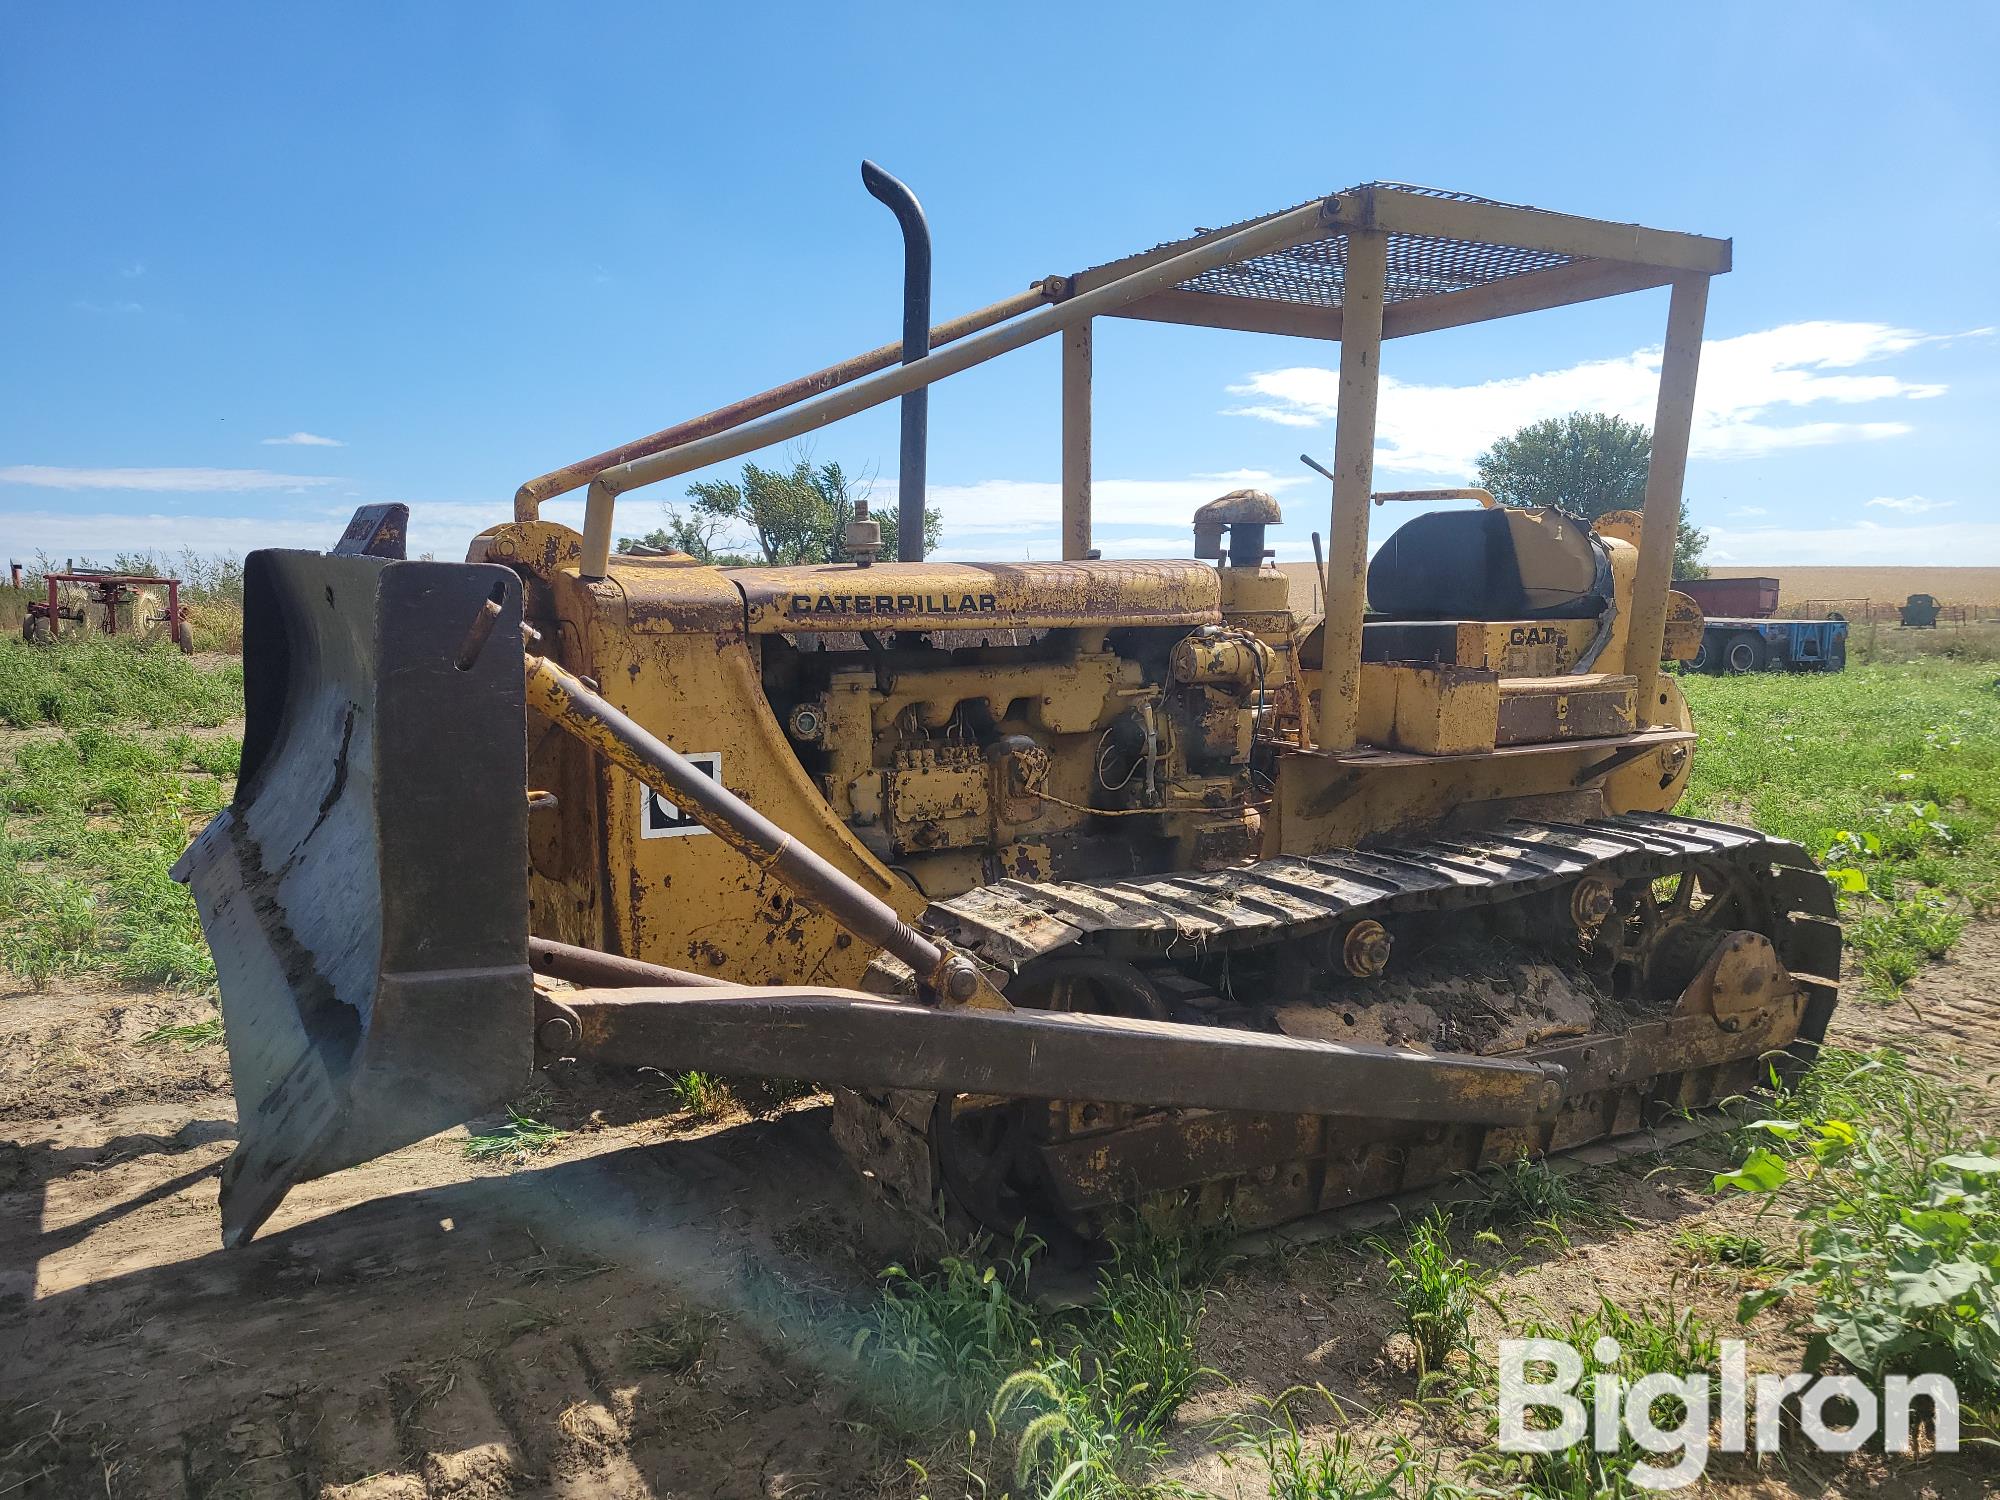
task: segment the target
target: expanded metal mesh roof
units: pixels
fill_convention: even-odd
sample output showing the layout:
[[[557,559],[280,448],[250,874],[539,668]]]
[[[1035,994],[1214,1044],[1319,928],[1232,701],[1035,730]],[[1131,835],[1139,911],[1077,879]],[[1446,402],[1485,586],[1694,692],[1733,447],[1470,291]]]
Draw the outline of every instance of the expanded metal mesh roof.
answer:
[[[1572,256],[1517,246],[1426,236],[1390,234],[1387,244],[1386,303],[1390,304],[1465,290],[1509,277],[1572,263]],[[1179,290],[1329,309],[1342,307],[1347,243],[1345,235],[1336,231],[1328,236],[1215,269],[1179,284]],[[1343,197],[1369,187],[1459,202],[1526,208],[1483,197],[1395,182],[1375,182],[1348,189]],[[1248,220],[1218,229],[1197,229],[1195,239],[1242,228],[1259,221]]]

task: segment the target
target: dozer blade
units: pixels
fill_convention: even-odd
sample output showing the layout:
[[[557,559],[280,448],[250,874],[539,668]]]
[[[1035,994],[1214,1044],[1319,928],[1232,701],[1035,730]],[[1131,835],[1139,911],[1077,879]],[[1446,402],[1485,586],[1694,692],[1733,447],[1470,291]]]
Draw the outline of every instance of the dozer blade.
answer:
[[[249,554],[245,580],[245,740],[237,795],[180,859],[174,874],[192,887],[215,959],[238,1109],[238,1144],[222,1175],[224,1243],[246,1241],[294,1184],[406,1145],[505,1101],[527,1081],[533,1062],[533,993],[527,946],[524,690],[519,650],[488,650],[461,670],[458,647],[489,599],[501,606],[501,640],[519,639],[520,581],[502,567],[265,550]]]

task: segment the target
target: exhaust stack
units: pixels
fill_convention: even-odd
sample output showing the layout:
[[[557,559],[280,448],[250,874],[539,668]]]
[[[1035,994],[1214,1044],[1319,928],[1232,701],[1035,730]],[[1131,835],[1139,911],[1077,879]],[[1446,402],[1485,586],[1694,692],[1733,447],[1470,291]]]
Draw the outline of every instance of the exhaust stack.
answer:
[[[922,207],[910,187],[874,163],[865,159],[860,170],[865,189],[894,212],[904,239],[903,363],[908,364],[927,357],[930,346],[932,259],[930,232]],[[925,556],[924,513],[926,495],[928,387],[920,387],[901,397],[898,514],[898,560],[922,562]]]

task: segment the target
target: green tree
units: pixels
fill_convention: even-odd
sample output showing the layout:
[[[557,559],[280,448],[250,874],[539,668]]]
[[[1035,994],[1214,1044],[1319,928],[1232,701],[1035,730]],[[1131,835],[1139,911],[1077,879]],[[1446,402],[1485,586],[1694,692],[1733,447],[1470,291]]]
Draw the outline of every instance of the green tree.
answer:
[[[837,462],[815,464],[808,452],[794,452],[788,467],[768,468],[746,462],[740,480],[705,480],[688,487],[689,508],[667,507],[668,525],[639,539],[639,545],[680,550],[705,561],[734,566],[754,560],[773,566],[837,562],[845,559],[844,533],[857,501],[866,498],[866,485],[857,486]],[[896,556],[897,517],[893,507],[872,513],[881,526],[885,558]],[[927,507],[924,524],[926,552],[936,548],[941,531],[941,511]],[[755,559],[720,550],[725,539],[748,534],[758,554]],[[620,551],[629,551],[633,544],[630,538],[621,540]]]
[[[1650,456],[1650,428],[1609,414],[1579,411],[1533,423],[1498,441],[1477,459],[1478,482],[1506,506],[1541,508],[1550,505],[1588,522],[1614,509],[1642,509]],[[1684,500],[1676,545],[1675,577],[1703,577],[1707,571],[1700,561],[1708,535],[1688,521]]]
[[[620,537],[616,549],[621,553],[630,553],[640,548],[685,553],[704,563],[719,566],[748,566],[755,560],[742,552],[724,550],[721,544],[729,526],[728,519],[699,509],[685,512],[670,503],[664,507],[668,524],[636,538]]]

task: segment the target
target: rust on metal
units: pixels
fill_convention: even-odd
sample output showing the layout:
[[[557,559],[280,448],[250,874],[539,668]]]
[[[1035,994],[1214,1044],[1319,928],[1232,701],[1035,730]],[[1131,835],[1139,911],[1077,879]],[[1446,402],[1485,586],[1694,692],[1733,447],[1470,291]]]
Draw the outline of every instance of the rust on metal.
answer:
[[[538,973],[583,986],[707,986],[716,983],[714,977],[539,937],[529,938],[529,962]]]
[[[1579,932],[1586,935],[1593,934],[1612,913],[1615,891],[1612,881],[1601,875],[1593,875],[1578,881],[1572,891],[1569,906],[1571,918]]]
[[[571,993],[561,1000],[579,1018],[578,1056],[596,1062],[756,1076],[806,1077],[837,1086],[861,1085],[1035,1099],[1089,1099],[1169,1107],[1271,1110],[1508,1125],[1548,1118],[1560,1095],[1560,1071],[1518,1060],[1435,1056],[1407,1049],[1319,1042],[1262,1033],[1123,1017],[1026,1010],[938,1010],[851,992],[723,987]]]
[[[906,963],[922,983],[953,1003],[968,1003],[990,988],[973,963],[906,925],[892,908],[789,835],[590,688],[544,656],[524,657],[528,705],[676,804],[805,901],[829,912],[856,936]]]
[[[313,847],[357,850],[350,869],[290,860],[278,807],[238,809],[203,843],[204,919],[263,925],[226,967],[232,1039],[282,1049],[237,1065],[247,1143],[225,1213],[239,1230],[291,1183],[436,1121],[426,1089],[380,1087],[471,1038],[437,1082],[454,1107],[504,1099],[522,1055],[813,1079],[839,1087],[835,1135],[871,1175],[925,1216],[945,1205],[1002,1235],[1029,1221],[1094,1235],[1120,1210],[1251,1227],[1622,1132],[1757,1086],[1772,1063],[1795,1069],[1825,1031],[1840,960],[1831,892],[1803,851],[1747,830],[1673,817],[1692,737],[1685,701],[1657,662],[1688,647],[1689,614],[1665,589],[1707,277],[1728,268],[1727,242],[1573,218],[1467,196],[1377,182],[1078,274],[912,336],[527,482],[512,522],[475,538],[463,576],[401,572],[396,613],[350,620],[346,601],[371,575],[294,565],[277,596],[296,632],[252,630],[257,651],[352,652],[276,755],[293,783],[282,807],[336,815]],[[1374,493],[1375,417],[1385,339],[1667,282],[1675,285],[1645,515],[1604,519],[1581,551],[1563,523],[1524,554],[1367,609],[1370,501],[1490,497],[1479,491]],[[1063,562],[984,565],[881,562],[873,520],[857,508],[844,564],[727,570],[648,548],[613,558],[615,498],[903,397],[912,416],[930,384],[1052,335],[1061,335]],[[1092,329],[1106,315],[1342,339],[1332,467],[1323,614],[1301,633],[1263,543],[1282,512],[1263,492],[1234,491],[1194,514],[1195,561],[1101,561],[1090,552]],[[508,768],[433,799],[483,797],[477,870],[461,873],[431,846],[431,739],[448,774],[506,753]],[[371,915],[402,941],[438,939],[375,977],[344,970]],[[589,484],[582,535],[536,518],[542,500]],[[466,891],[502,882],[508,907],[493,924],[465,920]],[[380,868],[381,898],[357,914],[338,876]],[[363,1052],[326,1047],[313,1028],[356,1026],[326,995],[361,1016]],[[485,984],[510,1001],[505,1026],[464,1023]],[[919,499],[920,443],[905,445],[905,500]],[[1444,553],[1409,536],[1417,576]],[[498,675],[485,711],[464,695]],[[395,713],[371,711],[393,677]]]
[[[1159,626],[1189,626],[1220,622],[1220,586],[1215,570],[1192,561],[1161,560],[1078,563],[1050,561],[1013,564],[879,563],[865,569],[848,563],[806,567],[731,569],[725,574],[742,593],[748,629],[754,634],[852,632],[871,629],[913,630]]]
[[[542,502],[586,485],[608,469],[722,432],[893,366],[903,358],[903,344],[884,345],[532,479],[519,486],[515,498],[515,518],[520,521],[535,521]],[[1049,277],[1032,284],[1028,290],[930,328],[929,343],[934,347],[952,343],[1057,299],[1063,292],[1063,278]]]
[[[1355,977],[1373,977],[1384,972],[1387,967],[1393,941],[1381,923],[1372,919],[1364,919],[1349,929],[1343,939],[1341,953],[1343,966],[1348,974]]]

